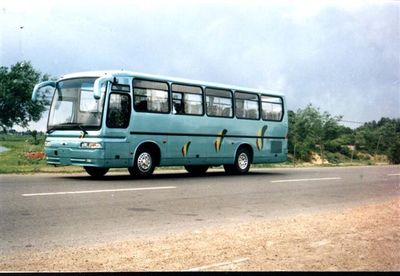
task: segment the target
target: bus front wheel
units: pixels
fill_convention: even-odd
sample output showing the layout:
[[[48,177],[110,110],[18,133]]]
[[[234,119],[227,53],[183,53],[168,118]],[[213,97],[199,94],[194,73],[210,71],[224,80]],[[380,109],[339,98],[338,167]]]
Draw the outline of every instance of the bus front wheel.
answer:
[[[98,178],[104,176],[109,170],[109,168],[104,168],[94,167],[84,166],[85,171],[91,176],[94,177]]]
[[[155,168],[155,157],[154,152],[147,148],[142,148],[137,151],[135,158],[134,163],[132,167],[128,168],[128,170],[131,176],[136,177],[146,177],[150,176],[153,172]]]
[[[234,164],[224,165],[225,172],[229,174],[235,174],[237,175],[244,174],[248,173],[249,170],[251,165],[251,157],[249,151],[245,148],[240,148],[237,152]]]
[[[190,174],[195,175],[200,175],[205,174],[209,167],[210,166],[204,165],[186,165],[185,168]]]

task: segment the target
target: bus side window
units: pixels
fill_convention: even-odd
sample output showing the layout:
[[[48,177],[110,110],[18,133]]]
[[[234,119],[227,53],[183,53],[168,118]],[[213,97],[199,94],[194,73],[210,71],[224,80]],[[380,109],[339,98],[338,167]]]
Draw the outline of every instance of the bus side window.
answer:
[[[203,92],[201,87],[189,85],[177,84],[173,83],[172,86],[173,108],[173,113],[176,114],[199,115],[203,115]]]
[[[282,120],[283,112],[283,106],[282,99],[279,97],[267,96],[263,96],[261,97],[262,107],[262,119],[265,120],[278,121]]]
[[[137,111],[147,111],[147,101],[143,100],[139,100],[135,99],[135,107]]]
[[[173,92],[172,96],[173,100],[173,113],[176,114],[182,114],[184,113],[183,110],[184,105],[183,100],[183,94],[178,92]]]
[[[169,113],[169,101],[168,84],[164,82],[135,79],[134,79],[133,83],[134,89],[134,107],[135,111],[142,112],[165,113]]]
[[[237,91],[236,93],[235,91],[235,98],[236,116],[237,118],[246,119],[258,120],[259,118],[259,98],[257,94],[255,94],[247,92],[241,92]]]
[[[231,118],[233,115],[233,111],[232,92],[229,90],[209,88],[206,88],[206,107],[207,107],[206,111],[208,116],[221,117],[226,117]]]
[[[222,116],[225,117],[231,117],[232,114],[231,113],[232,109],[228,107],[229,108],[224,108],[222,112]]]

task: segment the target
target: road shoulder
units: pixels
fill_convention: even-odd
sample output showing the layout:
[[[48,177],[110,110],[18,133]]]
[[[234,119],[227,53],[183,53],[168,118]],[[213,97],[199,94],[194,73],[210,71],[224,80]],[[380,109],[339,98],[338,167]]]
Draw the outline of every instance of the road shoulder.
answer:
[[[331,271],[348,270],[383,270],[395,271],[400,269],[400,234],[398,230],[400,226],[400,197],[395,197],[383,202],[344,209],[305,215],[299,215],[277,219],[261,220],[250,223],[212,227],[178,234],[119,242],[115,242],[76,247],[61,247],[46,251],[37,251],[33,248],[7,256],[0,256],[0,270],[5,271],[133,271],[198,270],[242,270],[246,271],[285,270],[327,270]]]

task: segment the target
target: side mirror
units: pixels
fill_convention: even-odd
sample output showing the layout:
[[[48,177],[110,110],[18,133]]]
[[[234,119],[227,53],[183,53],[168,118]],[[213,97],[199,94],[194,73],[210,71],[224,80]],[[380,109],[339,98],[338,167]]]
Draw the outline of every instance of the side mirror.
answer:
[[[107,76],[101,77],[95,80],[93,89],[94,93],[93,95],[96,100],[100,99],[101,97],[101,89],[104,83],[106,83],[108,81],[112,81],[114,77],[111,75],[109,76]]]
[[[108,76],[104,76],[99,78],[95,80],[93,89],[94,93],[93,95],[96,100],[98,100],[102,97],[101,96],[102,91],[101,91],[103,84],[104,84],[108,81],[115,83],[117,82],[116,79],[117,78],[131,77],[133,76],[129,73],[123,73],[125,72],[121,73],[118,73],[112,74]]]
[[[45,81],[38,84],[36,84],[33,90],[32,95],[32,101],[35,102],[37,101],[37,92],[42,88],[46,86],[50,86],[55,88],[56,86],[56,82],[54,81]]]

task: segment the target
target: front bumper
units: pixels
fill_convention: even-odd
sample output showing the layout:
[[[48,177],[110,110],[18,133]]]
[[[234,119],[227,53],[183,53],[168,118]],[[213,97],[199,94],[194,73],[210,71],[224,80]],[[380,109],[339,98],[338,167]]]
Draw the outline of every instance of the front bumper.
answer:
[[[46,147],[45,150],[46,155],[47,163],[53,165],[65,165],[88,166],[105,167],[104,149],[93,149],[71,148],[50,147]]]

